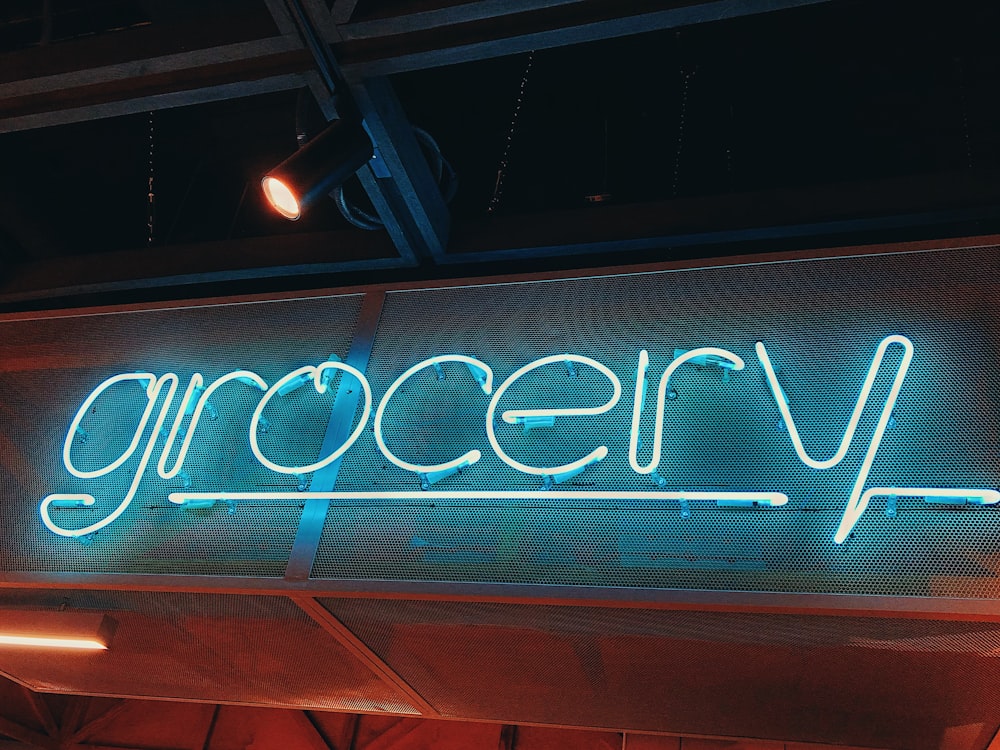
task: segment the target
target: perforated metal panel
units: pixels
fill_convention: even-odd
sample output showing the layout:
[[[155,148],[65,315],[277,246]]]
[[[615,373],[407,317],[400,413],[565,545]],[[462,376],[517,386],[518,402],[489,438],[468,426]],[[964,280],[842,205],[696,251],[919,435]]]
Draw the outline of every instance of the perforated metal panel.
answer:
[[[677,503],[586,500],[425,500],[336,504],[328,518],[313,575],[328,578],[547,583],[793,592],[990,597],[1000,596],[1000,512],[994,507],[955,507],[901,494],[896,517],[886,517],[886,499],[875,498],[844,545],[832,541],[901,358],[901,346],[888,348],[851,448],[838,466],[818,471],[798,459],[754,348],[758,340],[767,346],[809,455],[825,459],[837,450],[877,347],[887,335],[904,335],[913,342],[914,356],[866,486],[997,488],[1000,476],[997,442],[997,262],[995,248],[759,264],[606,277],[393,292],[387,299],[367,374],[378,397],[410,366],[435,354],[473,355],[494,369],[497,386],[519,368],[541,357],[568,352],[592,358],[609,367],[623,383],[617,406],[601,416],[559,418],[554,426],[525,431],[496,419],[498,441],[516,460],[537,466],[570,462],[605,444],[609,457],[557,488],[574,490],[779,491],[790,497],[784,508],[733,509],[693,501],[686,519]],[[542,478],[517,471],[499,460],[486,439],[485,414],[489,400],[462,364],[444,363],[444,380],[430,367],[405,382],[385,410],[387,446],[408,461],[427,464],[449,460],[475,447],[484,455],[479,462],[433,486],[432,490],[539,490]],[[747,362],[740,372],[684,365],[671,381],[679,396],[666,404],[660,488],[628,465],[629,434],[639,351],[649,351],[649,396],[640,431],[642,464],[652,455],[655,388],[675,352],[705,346],[724,347]],[[590,366],[556,363],[526,375],[505,392],[497,413],[507,409],[600,405],[612,396],[611,380]],[[336,490],[419,490],[419,477],[385,460],[368,431],[345,457]]]
[[[877,747],[938,750],[949,727],[981,725],[992,736],[1000,710],[997,690],[1000,686],[1000,627],[996,624],[830,617],[664,611],[476,603],[327,599],[323,604],[443,714],[510,722],[528,722],[695,734],[729,735]]]
[[[121,517],[82,542],[52,534],[40,523],[39,502],[50,493],[91,493],[99,502],[92,508],[53,508],[53,521],[66,528],[82,528],[107,516],[126,495],[144,450],[141,446],[127,463],[105,476],[81,480],[69,474],[62,462],[63,442],[75,414],[88,395],[108,377],[128,372],[177,373],[181,382],[166,424],[171,425],[192,373],[202,373],[207,384],[235,369],[249,369],[271,383],[298,367],[346,356],[360,307],[360,295],[328,298],[209,306],[0,323],[0,514],[0,565],[4,570],[145,573],[184,573],[275,576],[283,574],[301,514],[301,502],[247,502],[189,511],[168,502],[167,494],[184,489],[183,476],[164,481],[156,473],[156,464],[166,438],[155,436],[155,450],[133,501]],[[210,399],[218,417],[202,417],[183,465],[193,491],[296,490],[301,480],[267,470],[251,453],[248,432],[251,415],[263,394],[243,382],[223,385]],[[74,464],[82,471],[95,471],[122,454],[131,441],[149,397],[137,381],[114,384],[94,402],[71,446]],[[302,388],[263,412],[270,426],[259,435],[261,450],[274,461],[315,462],[330,416],[330,398]],[[152,432],[152,420],[141,438],[144,447]]]
[[[6,648],[0,651],[0,671],[38,691],[177,699],[368,712],[418,713],[415,709],[350,654],[292,602],[282,597],[222,596],[164,593],[77,591],[68,592],[8,590],[0,592],[0,605],[5,609],[24,607],[35,609],[95,610],[111,616],[118,624],[109,651],[74,653]]]

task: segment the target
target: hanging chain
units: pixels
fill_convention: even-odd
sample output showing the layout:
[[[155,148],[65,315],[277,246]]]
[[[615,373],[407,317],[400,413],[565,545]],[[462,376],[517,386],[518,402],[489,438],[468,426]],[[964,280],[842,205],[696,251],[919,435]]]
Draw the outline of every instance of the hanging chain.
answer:
[[[147,245],[152,245],[155,238],[154,212],[155,206],[154,173],[154,150],[155,142],[154,115],[151,110],[148,114],[148,161],[147,226],[148,233],[147,240]]]
[[[681,165],[686,123],[689,92],[691,80],[695,71],[682,68],[681,72],[683,76],[679,117],[677,131],[677,138],[672,185],[672,197],[676,198],[678,196]]]
[[[729,119],[727,143],[725,150],[726,166],[729,183],[729,189],[734,192],[736,188],[735,182],[734,151],[736,128],[735,123],[736,119],[735,114],[735,105],[730,102],[729,113]]]
[[[956,58],[955,63],[959,80],[959,89],[962,117],[963,137],[966,155],[967,168],[972,169],[974,165],[972,141],[970,129],[969,106],[966,87],[966,77],[962,58]]]
[[[520,112],[524,101],[526,89],[533,63],[534,50],[529,53],[525,68],[523,73],[503,152],[498,168],[493,192],[487,208],[487,214],[493,214],[500,204],[505,179],[509,163],[510,152],[517,127]]]

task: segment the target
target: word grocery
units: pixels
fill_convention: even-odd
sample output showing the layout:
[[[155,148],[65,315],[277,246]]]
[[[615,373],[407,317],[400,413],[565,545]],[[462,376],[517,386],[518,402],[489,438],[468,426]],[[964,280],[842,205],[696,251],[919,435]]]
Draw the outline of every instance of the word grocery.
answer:
[[[142,372],[114,375],[97,386],[82,403],[68,429],[63,448],[63,465],[72,476],[89,480],[108,475],[128,462],[139,451],[143,436],[149,433],[127,492],[113,511],[98,521],[77,529],[61,527],[51,517],[50,508],[93,507],[97,502],[92,494],[55,493],[43,498],[39,509],[43,523],[53,533],[68,537],[87,537],[116,520],[132,502],[162,434],[166,438],[155,468],[163,480],[186,476],[181,470],[200,419],[215,412],[209,398],[223,385],[250,388],[262,393],[248,425],[249,444],[256,461],[273,472],[300,477],[300,492],[173,492],[168,499],[178,505],[212,504],[216,501],[336,499],[347,500],[457,499],[563,499],[620,501],[675,501],[687,518],[689,501],[712,501],[721,506],[781,507],[789,497],[779,492],[715,492],[560,490],[552,489],[607,457],[609,448],[602,444],[575,461],[553,466],[531,466],[506,454],[496,435],[496,412],[502,397],[518,379],[544,366],[565,366],[571,373],[579,366],[593,368],[611,385],[612,395],[605,403],[592,407],[516,409],[501,412],[503,422],[529,428],[554,425],[556,419],[602,415],[616,406],[623,395],[619,376],[595,359],[575,354],[544,356],[516,370],[494,389],[494,372],[487,363],[467,355],[447,354],[428,358],[407,369],[389,386],[374,411],[374,436],[380,453],[394,465],[418,475],[422,490],[381,492],[309,492],[303,476],[330,465],[346,453],[360,437],[372,416],[374,401],[370,383],[361,371],[334,358],[315,366],[300,367],[271,384],[250,370],[235,370],[206,385],[202,374],[192,374],[168,431],[166,424],[180,385],[179,375]],[[448,461],[435,464],[414,464],[392,453],[384,438],[384,417],[388,403],[405,382],[428,367],[444,377],[442,364],[461,364],[486,396],[485,431],[492,450],[509,468],[542,479],[541,489],[525,491],[435,491],[430,486],[481,460],[482,452],[475,447]],[[808,455],[764,342],[757,342],[754,348],[796,454],[803,464],[822,471],[838,465],[848,453],[889,347],[903,351],[833,539],[843,544],[873,497],[884,497],[891,505],[897,496],[923,497],[926,501],[962,505],[991,505],[1000,502],[1000,493],[992,489],[905,487],[866,487],[866,482],[915,351],[912,342],[902,335],[890,335],[879,342],[836,452],[824,460]],[[342,374],[342,387],[354,379],[360,384],[365,406],[357,425],[341,445],[312,463],[296,466],[280,465],[263,454],[258,438],[268,403],[310,383],[319,395],[327,392],[338,372]],[[674,358],[661,375],[656,390],[652,451],[648,463],[641,463],[639,433],[647,400],[649,356],[646,350],[639,351],[634,388],[628,457],[632,471],[651,478],[661,489],[667,482],[656,472],[661,460],[666,402],[674,396],[670,378],[684,364],[719,367],[728,372],[742,370],[746,362],[732,351],[713,346],[674,352]],[[103,467],[83,471],[75,465],[72,454],[76,437],[86,434],[81,423],[98,398],[114,387],[129,383],[143,387],[147,401],[129,444],[119,456]],[[172,464],[169,459],[180,437],[180,444]]]

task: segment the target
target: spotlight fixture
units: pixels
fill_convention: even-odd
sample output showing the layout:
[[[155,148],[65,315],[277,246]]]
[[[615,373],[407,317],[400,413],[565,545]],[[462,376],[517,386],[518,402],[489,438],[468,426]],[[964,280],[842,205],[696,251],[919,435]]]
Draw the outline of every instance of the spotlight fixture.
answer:
[[[10,646],[88,650],[108,650],[117,623],[106,615],[99,613],[68,611],[0,610],[0,648]]]
[[[264,176],[261,183],[265,196],[272,207],[285,218],[296,221],[308,206],[328,194],[351,176],[373,156],[373,147],[370,139],[359,122],[342,119],[331,122],[328,127],[310,140],[299,150]]]

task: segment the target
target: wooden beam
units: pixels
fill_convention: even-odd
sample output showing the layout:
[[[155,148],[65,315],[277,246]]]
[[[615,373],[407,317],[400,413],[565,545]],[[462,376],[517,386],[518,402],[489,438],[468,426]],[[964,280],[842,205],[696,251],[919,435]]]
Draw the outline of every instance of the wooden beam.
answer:
[[[292,742],[290,737],[289,745],[297,748],[297,750],[334,750],[322,735],[309,717],[306,711],[293,711],[292,716],[293,720],[300,730],[300,734],[297,739],[301,742]]]
[[[344,42],[329,39],[348,79],[352,80],[461,63],[526,52],[668,29],[821,3],[829,0],[719,0],[689,3],[664,9],[662,1],[651,0],[623,3],[618,0],[578,0],[574,2],[554,2],[531,2],[525,11],[519,3],[493,3],[491,13],[480,14],[473,9],[481,3],[461,3],[436,12],[396,16],[379,21],[338,27]]]
[[[441,714],[390,667],[345,626],[314,598],[309,596],[293,595],[291,599],[322,628],[387,684],[399,692],[425,716],[437,717]]]
[[[305,234],[252,238],[158,248],[148,252],[121,251],[101,254],[47,259],[13,266],[0,283],[0,304],[30,300],[127,289],[152,288],[185,284],[222,282],[284,276],[338,273],[404,266],[389,238],[382,233],[353,230],[337,230]]]
[[[117,703],[113,704],[107,711],[78,728],[69,738],[69,744],[79,744],[95,733],[106,727],[117,719],[119,715],[129,707],[129,702],[121,698]]]
[[[62,716],[59,730],[60,744],[67,743],[70,738],[74,735],[80,726],[89,706],[91,699],[89,696],[72,695],[68,698],[66,707]]]
[[[56,750],[58,743],[55,738],[47,736],[4,717],[0,717],[0,734],[5,735],[26,744],[45,750]]]
[[[331,12],[331,16],[334,23],[339,24],[344,24],[350,21],[357,6],[358,0],[334,0]]]
[[[35,692],[22,685],[20,686],[33,713],[48,735],[54,737],[58,736],[58,727],[51,710],[43,695]]]

